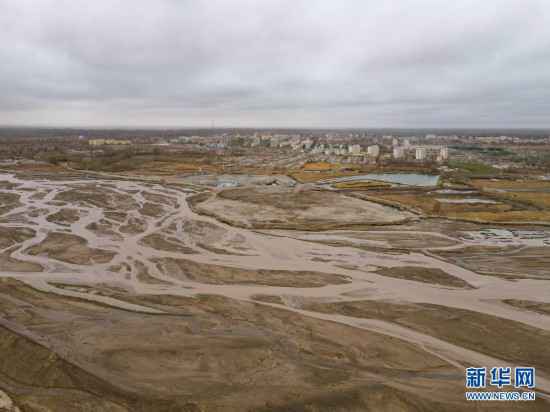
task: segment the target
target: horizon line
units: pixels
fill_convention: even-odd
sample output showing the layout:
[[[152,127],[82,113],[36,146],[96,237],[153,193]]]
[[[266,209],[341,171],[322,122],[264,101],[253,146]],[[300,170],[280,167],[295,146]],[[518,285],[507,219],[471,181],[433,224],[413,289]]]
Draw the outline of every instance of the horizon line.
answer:
[[[213,126],[179,126],[175,125],[157,126],[105,125],[100,126],[84,125],[73,126],[65,125],[18,125],[0,124],[0,129],[52,129],[75,130],[150,130],[154,131],[165,130],[217,130],[236,129],[259,130],[366,130],[364,131],[373,130],[485,130],[496,131],[500,130],[515,131],[531,131],[546,132],[550,133],[550,126],[542,127],[520,127],[498,126],[461,126],[457,127],[447,126],[349,126],[342,127],[318,126],[244,126],[226,125],[211,127]]]

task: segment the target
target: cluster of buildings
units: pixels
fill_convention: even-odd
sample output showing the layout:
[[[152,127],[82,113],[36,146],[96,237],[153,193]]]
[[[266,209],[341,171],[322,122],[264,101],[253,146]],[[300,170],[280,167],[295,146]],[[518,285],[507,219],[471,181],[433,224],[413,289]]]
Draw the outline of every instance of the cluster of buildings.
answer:
[[[353,163],[361,162],[368,163],[375,162],[382,158],[388,160],[392,159],[398,161],[440,162],[441,163],[446,162],[449,158],[449,151],[447,146],[441,145],[412,145],[409,139],[404,139],[402,145],[397,138],[391,139],[391,146],[382,144],[361,145],[356,143],[341,143],[337,144],[323,143],[314,143],[308,138],[305,143],[292,145],[293,149],[309,153],[313,155],[323,155],[328,157],[343,156],[347,157]]]
[[[362,163],[376,163],[380,161],[391,161],[446,162],[449,158],[448,146],[435,144],[440,142],[435,135],[427,135],[421,139],[415,136],[397,138],[393,136],[371,136],[354,134],[330,133],[319,135],[311,133],[303,134],[259,132],[243,136],[237,133],[226,132],[209,135],[184,135],[173,137],[152,139],[157,146],[185,145],[186,149],[198,151],[214,151],[221,154],[233,147],[246,147],[262,149],[279,149],[301,153],[314,159],[339,162]],[[122,145],[132,145],[132,140],[102,138],[88,140],[89,146]]]
[[[411,145],[409,140],[405,139],[402,146],[397,139],[393,139],[392,146],[393,146],[392,155],[393,159],[398,160],[414,160],[422,162],[433,161],[440,163],[446,162],[449,158],[449,151],[447,146],[439,145]]]
[[[114,145],[131,145],[132,141],[128,140],[112,139],[91,139],[87,141],[90,146],[95,146]]]
[[[362,147],[358,144],[329,144],[319,143],[321,144],[312,145],[309,151],[313,154],[323,154],[328,156],[332,155],[341,156],[348,156],[350,155],[359,156],[363,154]]]
[[[294,150],[306,148],[307,151],[314,142],[310,139],[302,139],[299,135],[291,134],[265,134],[255,133],[252,137],[245,140],[250,147],[257,147],[261,146],[273,148],[291,148]]]
[[[214,151],[218,154],[224,153],[231,141],[231,136],[226,134],[221,135],[203,136],[198,136],[194,135],[190,136],[180,136],[172,138],[167,141],[168,144],[185,145],[186,149],[196,151]]]
[[[533,144],[537,145],[546,144],[550,144],[550,137],[530,137],[508,136],[504,135],[498,136],[483,136],[477,135],[463,136],[451,135],[445,136],[429,134],[424,137],[429,141],[442,141],[465,144],[515,144],[528,145]]]

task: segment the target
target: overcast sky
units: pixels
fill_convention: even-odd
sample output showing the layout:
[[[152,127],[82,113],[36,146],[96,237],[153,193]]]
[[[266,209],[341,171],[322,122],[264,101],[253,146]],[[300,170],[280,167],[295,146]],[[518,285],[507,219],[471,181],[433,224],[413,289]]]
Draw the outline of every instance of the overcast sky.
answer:
[[[211,126],[300,127],[550,127],[550,0],[356,0],[282,0],[0,0],[0,125],[117,126]]]

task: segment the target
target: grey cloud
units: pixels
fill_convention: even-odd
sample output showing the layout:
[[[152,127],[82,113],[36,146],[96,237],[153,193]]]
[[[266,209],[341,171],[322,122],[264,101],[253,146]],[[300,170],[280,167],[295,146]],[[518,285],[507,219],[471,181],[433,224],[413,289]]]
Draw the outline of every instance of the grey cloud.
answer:
[[[364,1],[216,0],[198,1],[180,0],[94,0],[0,0],[0,91],[0,124],[201,126],[216,118],[217,124],[248,126],[317,126],[350,127],[409,126],[550,127],[550,118],[546,115],[550,99],[550,3],[544,0],[502,0],[443,2],[436,0]]]

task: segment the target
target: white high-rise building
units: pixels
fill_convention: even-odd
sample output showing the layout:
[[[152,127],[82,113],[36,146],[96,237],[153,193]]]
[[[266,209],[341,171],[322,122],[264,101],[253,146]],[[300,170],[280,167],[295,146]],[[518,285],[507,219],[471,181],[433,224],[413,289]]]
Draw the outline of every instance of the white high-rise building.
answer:
[[[422,161],[426,159],[427,150],[423,147],[417,147],[415,152],[415,156],[416,160]]]
[[[370,145],[372,146],[368,146],[367,151],[368,155],[372,157],[378,157],[380,153],[380,149],[378,145]]]
[[[350,145],[348,148],[349,153],[355,155],[359,155],[361,151],[361,146],[358,144],[353,144],[355,145]]]
[[[395,146],[393,149],[393,158],[396,159],[400,159],[404,157],[405,153],[404,148],[400,146]]]
[[[444,146],[442,146],[440,150],[440,152],[438,158],[441,161],[447,161],[449,158],[449,154],[448,147]]]

